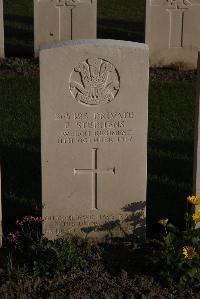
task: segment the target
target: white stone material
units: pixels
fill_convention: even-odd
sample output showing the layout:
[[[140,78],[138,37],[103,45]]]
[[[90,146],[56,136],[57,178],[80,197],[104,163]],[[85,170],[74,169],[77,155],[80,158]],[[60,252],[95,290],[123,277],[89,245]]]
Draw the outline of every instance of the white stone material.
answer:
[[[44,221],[43,232],[49,239],[69,233],[85,236],[89,232],[90,238],[103,238],[107,235],[123,235],[123,230],[128,234],[133,232],[140,233],[145,231],[145,216],[147,169],[147,145],[149,64],[148,47],[143,44],[129,42],[106,40],[83,40],[79,41],[70,41],[50,46],[44,46],[40,52],[41,123],[42,175],[42,186],[43,214]]]
[[[4,27],[3,12],[3,0],[0,0],[0,58],[4,58],[5,57],[4,46]]]
[[[46,43],[53,43],[62,41],[66,40],[85,39],[89,39],[96,38],[97,16],[97,0],[34,0],[34,40],[35,56],[38,56],[40,46]]]
[[[181,64],[186,68],[196,68],[197,64],[198,49],[200,48],[200,0],[146,0],[146,42],[149,46],[150,52],[150,62],[151,66],[161,66],[173,64]]]

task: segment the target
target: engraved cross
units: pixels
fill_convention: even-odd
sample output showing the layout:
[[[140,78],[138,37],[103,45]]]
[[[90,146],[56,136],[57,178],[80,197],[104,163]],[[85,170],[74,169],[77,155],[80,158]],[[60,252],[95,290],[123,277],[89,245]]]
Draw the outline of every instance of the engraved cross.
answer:
[[[97,148],[93,148],[92,151],[92,168],[90,169],[74,169],[74,175],[87,174],[91,174],[92,176],[92,210],[96,210],[98,209],[97,200],[97,175],[106,173],[115,174],[115,168],[98,169],[97,164]]]
[[[63,33],[61,28],[63,27],[62,23],[65,21],[62,19],[63,11],[67,7],[69,7],[69,14],[70,19],[68,23],[68,27],[70,27],[70,32],[69,34],[71,39],[73,39],[73,27],[72,29],[73,23],[72,25],[73,19],[72,21],[73,15],[72,17],[73,12],[72,12],[74,8],[75,7],[82,1],[80,0],[56,0],[55,5],[55,6],[58,10],[59,24],[59,41],[63,40],[67,38]],[[69,32],[68,28],[67,29]]]
[[[169,44],[169,48],[179,48],[183,47],[183,36],[184,24],[185,10],[187,10],[191,4],[190,1],[186,0],[167,0],[167,10],[169,14],[170,20],[170,31]]]
[[[169,23],[170,21],[169,27],[170,25],[169,32],[169,48],[182,48],[183,46],[183,41],[184,23],[185,13],[188,8],[193,5],[193,1],[192,3],[191,0],[152,0],[151,3],[152,6],[160,6],[164,7],[169,14]],[[195,5],[199,5],[199,3],[195,3]]]

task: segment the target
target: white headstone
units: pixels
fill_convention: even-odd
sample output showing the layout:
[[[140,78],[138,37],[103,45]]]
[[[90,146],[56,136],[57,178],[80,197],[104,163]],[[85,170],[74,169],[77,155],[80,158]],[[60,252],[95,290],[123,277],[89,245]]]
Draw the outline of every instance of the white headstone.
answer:
[[[146,42],[149,46],[150,52],[150,64],[153,66],[161,66],[179,63],[183,63],[185,67],[192,68],[196,68],[197,64],[198,49],[200,48],[200,25],[199,21],[200,17],[200,0],[146,0]]]
[[[0,0],[0,58],[4,58],[5,57],[4,48],[4,27],[3,12],[3,0]]]
[[[124,231],[130,233],[145,230],[145,213],[147,169],[148,86],[148,49],[146,45],[129,42],[106,40],[84,40],[80,41],[71,41],[50,46],[43,47],[40,53],[41,123],[42,169],[42,193],[43,203],[44,233],[49,239],[66,233],[81,234],[94,230],[89,236],[97,238],[103,237],[109,232],[118,235]]]
[[[46,43],[60,42],[66,40],[96,38],[97,14],[97,0],[34,0],[34,40],[35,56],[38,56],[40,46]]]

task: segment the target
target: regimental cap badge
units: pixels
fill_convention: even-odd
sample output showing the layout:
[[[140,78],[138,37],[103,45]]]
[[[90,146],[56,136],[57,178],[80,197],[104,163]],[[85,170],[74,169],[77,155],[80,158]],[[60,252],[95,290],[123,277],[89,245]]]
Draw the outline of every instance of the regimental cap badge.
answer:
[[[80,63],[77,67],[74,68],[71,74],[69,82],[70,91],[72,95],[78,102],[91,106],[99,105],[104,104],[111,102],[115,98],[119,91],[120,87],[120,78],[117,70],[112,63],[100,58],[92,58]]]

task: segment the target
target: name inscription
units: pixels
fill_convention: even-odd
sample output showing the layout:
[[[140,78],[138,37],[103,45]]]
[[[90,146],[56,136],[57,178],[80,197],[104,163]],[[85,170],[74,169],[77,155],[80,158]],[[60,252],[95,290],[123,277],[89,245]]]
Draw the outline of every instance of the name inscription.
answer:
[[[81,112],[73,113],[65,112],[67,113],[55,113],[54,118],[56,122],[62,123],[63,129],[58,132],[57,139],[57,144],[72,144],[77,143],[81,144],[88,143],[125,143],[134,142],[134,128],[133,130],[134,112],[109,112],[85,113]]]

